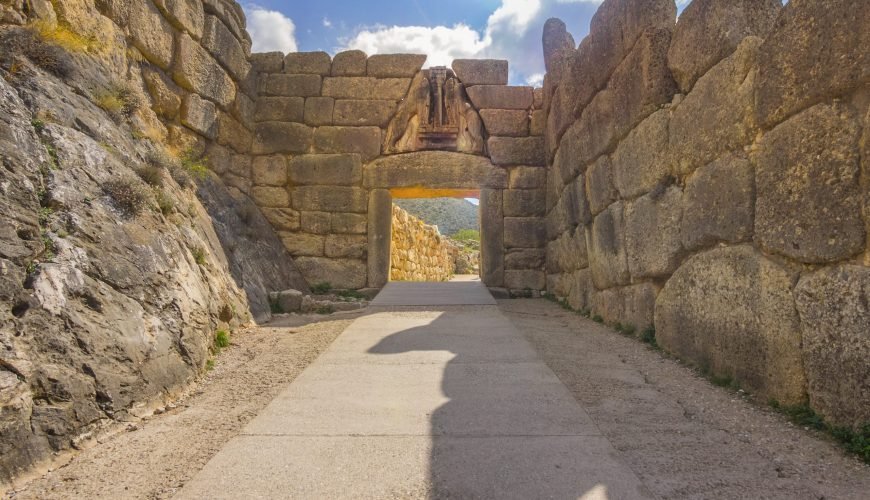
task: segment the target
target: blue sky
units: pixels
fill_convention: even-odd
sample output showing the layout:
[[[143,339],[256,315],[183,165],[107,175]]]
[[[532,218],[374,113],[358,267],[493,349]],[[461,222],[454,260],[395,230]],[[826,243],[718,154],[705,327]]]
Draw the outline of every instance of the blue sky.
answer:
[[[408,0],[400,1],[378,0],[328,0],[306,1],[257,0],[253,3],[242,2],[245,7],[255,52],[275,50],[287,51],[312,51],[323,50],[332,54],[350,48],[358,48],[370,54],[404,52],[429,54],[427,65],[449,65],[452,59],[465,57],[509,59],[511,69],[511,83],[540,85],[544,73],[541,38],[543,24],[549,17],[559,17],[564,21],[578,43],[588,31],[589,21],[602,0]]]

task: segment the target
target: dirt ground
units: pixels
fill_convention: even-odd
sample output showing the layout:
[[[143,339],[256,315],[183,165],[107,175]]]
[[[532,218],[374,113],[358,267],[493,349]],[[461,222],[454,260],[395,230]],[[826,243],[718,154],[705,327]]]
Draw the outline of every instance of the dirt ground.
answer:
[[[792,425],[780,415],[736,392],[713,386],[689,368],[638,342],[541,299],[499,301],[499,306],[535,347],[540,355],[584,407],[625,461],[657,497],[669,499],[777,498],[788,499],[866,499],[870,490],[870,467],[845,454],[825,436]],[[333,341],[362,312],[329,317],[299,318],[234,336],[233,345],[220,356],[216,366],[190,395],[178,402],[176,408],[138,423],[135,429],[117,434],[78,454],[74,459],[9,496],[14,499],[93,498],[168,498],[203,467],[207,461]]]
[[[500,308],[533,344],[546,363],[566,385],[635,472],[657,497],[669,499],[783,498],[787,499],[870,499],[870,467],[843,453],[838,446],[820,434],[796,427],[768,408],[750,402],[739,393],[712,385],[689,368],[634,340],[544,300],[499,301]]]
[[[253,328],[232,337],[231,344],[217,359],[215,366],[190,394],[175,403],[175,408],[137,423],[130,431],[116,434],[76,455],[67,465],[62,466],[5,497],[17,499],[70,499],[121,498],[154,499],[170,498],[291,381],[297,377],[360,313],[328,316],[290,316],[266,327]]]

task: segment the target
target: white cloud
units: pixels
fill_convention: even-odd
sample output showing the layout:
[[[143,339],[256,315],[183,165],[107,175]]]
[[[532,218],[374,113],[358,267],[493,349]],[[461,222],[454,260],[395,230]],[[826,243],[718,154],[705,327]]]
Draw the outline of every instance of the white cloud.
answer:
[[[479,33],[464,24],[457,24],[451,28],[443,26],[432,27],[410,26],[377,27],[361,31],[353,38],[345,42],[345,48],[361,49],[369,55],[381,53],[420,53],[428,55],[427,66],[449,65],[454,59],[472,57],[480,53],[486,46]]]
[[[331,28],[333,25],[331,21],[326,17],[324,17],[322,21],[323,26],[327,28]]]
[[[252,52],[264,52],[279,51],[284,53],[295,52],[299,49],[295,37],[295,25],[292,20],[281,13],[273,10],[269,10],[255,5],[246,5],[244,8],[247,19],[247,28],[253,42]]]

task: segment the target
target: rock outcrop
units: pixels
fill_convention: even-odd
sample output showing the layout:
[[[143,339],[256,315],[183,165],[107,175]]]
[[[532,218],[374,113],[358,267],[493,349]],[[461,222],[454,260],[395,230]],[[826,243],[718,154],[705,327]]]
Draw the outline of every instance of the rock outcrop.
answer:
[[[394,281],[448,281],[455,273],[458,245],[445,236],[441,235],[437,227],[429,225],[395,205],[393,205],[390,279]]]

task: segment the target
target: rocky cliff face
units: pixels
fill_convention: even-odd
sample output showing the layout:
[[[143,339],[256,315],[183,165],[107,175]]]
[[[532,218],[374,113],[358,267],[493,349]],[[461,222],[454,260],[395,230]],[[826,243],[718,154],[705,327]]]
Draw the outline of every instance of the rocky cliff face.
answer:
[[[228,117],[244,98],[224,99],[221,89],[197,80],[229,72],[200,52],[238,20],[240,11],[233,2],[159,2],[160,10],[149,2],[34,1],[2,3],[0,31],[0,315],[0,482],[8,481],[27,468],[98,433],[105,426],[130,419],[183,389],[206,367],[215,333],[269,316],[268,292],[291,288],[308,289],[280,241],[254,203],[207,170],[203,159],[210,132],[197,129],[196,118],[222,107]],[[234,92],[243,75],[233,75],[227,87]],[[211,73],[188,68],[213,62]],[[233,167],[233,155],[213,156]]]

